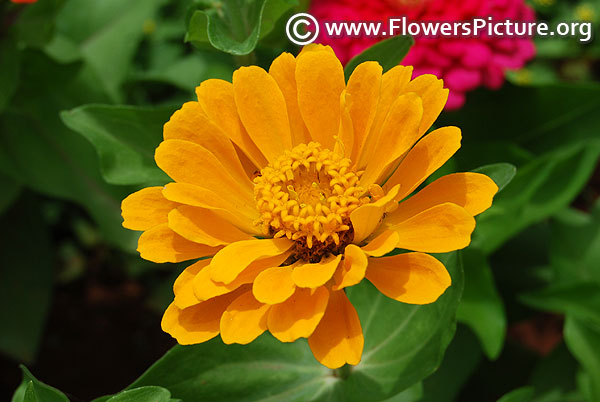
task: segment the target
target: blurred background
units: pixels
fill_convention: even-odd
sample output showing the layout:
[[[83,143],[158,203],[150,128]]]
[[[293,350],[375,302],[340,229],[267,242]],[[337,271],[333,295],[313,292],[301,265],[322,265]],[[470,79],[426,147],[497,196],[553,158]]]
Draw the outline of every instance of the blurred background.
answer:
[[[139,258],[135,250],[138,234],[121,228],[120,201],[128,194],[147,185],[162,184],[168,179],[154,166],[153,153],[162,136],[162,126],[179,105],[194,98],[194,87],[207,78],[231,79],[233,70],[248,63],[266,67],[282,51],[298,52],[283,33],[286,16],[309,8],[309,1],[40,0],[28,5],[1,0],[0,5],[0,352],[0,400],[8,400],[21,382],[20,364],[25,364],[35,377],[65,392],[73,401],[88,400],[124,389],[176,342],[160,330],[161,313],[172,298],[172,282],[186,265],[149,263]],[[522,68],[507,73],[507,83],[497,91],[480,88],[469,94],[462,109],[444,113],[437,125],[457,125],[463,129],[463,148],[438,174],[468,170],[494,163],[509,163],[506,174],[514,178],[498,196],[494,207],[479,219],[473,246],[464,254],[465,290],[458,312],[458,329],[438,371],[424,381],[422,401],[494,401],[518,387],[537,401],[600,401],[600,144],[600,45],[597,40],[583,45],[573,38],[535,40],[536,57]],[[539,19],[550,21],[597,21],[600,17],[600,1],[535,0],[530,3]],[[195,22],[199,10],[220,23],[214,25],[225,38],[217,48]],[[272,11],[257,29],[254,24],[267,2]],[[239,6],[237,18],[227,13]]]

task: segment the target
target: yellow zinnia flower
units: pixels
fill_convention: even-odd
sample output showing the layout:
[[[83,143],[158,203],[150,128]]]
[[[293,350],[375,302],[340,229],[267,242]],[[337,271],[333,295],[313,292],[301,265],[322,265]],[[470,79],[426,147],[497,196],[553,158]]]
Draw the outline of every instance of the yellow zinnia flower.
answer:
[[[425,304],[434,302],[451,284],[451,278],[442,263],[426,253],[444,253],[467,247],[475,224],[474,216],[489,208],[498,186],[484,174],[456,173],[438,179],[407,200],[416,189],[460,148],[461,133],[457,127],[443,127],[423,136],[441,112],[449,95],[441,80],[429,74],[411,80],[412,67],[397,66],[384,74],[376,61],[360,64],[346,85],[342,66],[330,47],[315,45],[305,48],[297,58],[285,52],[273,62],[268,72],[258,67],[242,67],[233,74],[233,84],[222,80],[206,80],[197,89],[198,102],[186,102],[164,127],[164,140],[156,150],[155,161],[174,181],[165,186],[146,188],[129,196],[122,205],[125,228],[143,231],[137,248],[143,258],[157,262],[176,262],[207,257],[186,268],[174,284],[175,299],[164,314],[161,327],[181,344],[202,343],[220,334],[225,343],[247,344],[267,330],[283,343],[306,337],[316,359],[328,368],[360,363],[364,340],[359,317],[343,290],[368,278],[384,295],[404,303]],[[398,247],[412,252],[383,257]]]

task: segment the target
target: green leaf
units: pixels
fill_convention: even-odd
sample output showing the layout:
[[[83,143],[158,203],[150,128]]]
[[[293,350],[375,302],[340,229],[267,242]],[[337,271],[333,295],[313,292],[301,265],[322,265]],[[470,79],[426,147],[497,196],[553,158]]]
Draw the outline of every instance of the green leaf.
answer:
[[[419,382],[396,395],[382,402],[421,402],[423,395],[423,383]]]
[[[149,387],[144,387],[123,391],[107,400],[107,402],[167,402],[172,401],[170,392],[166,389],[160,387],[148,386]]]
[[[15,204],[0,220],[0,227],[11,229],[0,232],[0,254],[3,262],[0,266],[0,322],[2,322],[2,330],[0,336],[0,351],[19,361],[32,362],[35,358],[50,302],[54,277],[53,253],[48,231],[39,210],[39,205],[23,196],[19,203]]]
[[[495,199],[492,207],[478,217],[477,229],[474,234],[472,246],[479,248],[486,254],[493,252],[505,242],[528,226],[550,216],[565,207],[576,197],[587,182],[593,171],[600,155],[600,141],[586,141],[552,151],[519,168],[514,180]]]
[[[199,83],[205,80],[213,78],[230,80],[233,72],[233,67],[229,64],[217,61],[216,57],[206,58],[197,53],[183,57],[174,59],[171,58],[164,60],[165,64],[143,72],[139,72],[132,78],[139,81],[162,82],[174,85],[184,90],[192,92]],[[157,52],[162,58],[164,56],[163,48],[159,48]]]
[[[149,0],[134,2],[124,2],[120,0],[79,0],[68,2],[56,19],[56,28],[63,41],[67,41],[79,48],[79,52],[86,64],[86,73],[96,76],[104,89],[114,101],[121,102],[124,98],[120,88],[128,74],[137,49],[144,36],[144,24],[154,18],[157,12],[164,2],[163,0]]]
[[[21,365],[20,367],[23,375],[23,379],[21,384],[15,392],[12,398],[12,402],[29,402],[33,401],[46,402],[69,402],[68,398],[60,391],[37,380],[26,367]]]
[[[38,400],[37,394],[36,394],[34,386],[33,381],[29,381],[26,388],[24,395],[23,402],[37,402]]]
[[[336,381],[331,371],[316,363],[305,340],[289,344],[281,343],[271,336],[263,335],[249,345],[224,345],[220,339],[215,339],[203,344],[191,346],[176,346],[133,383],[130,388],[153,385],[160,386],[169,389],[174,397],[184,400],[256,400],[269,397],[274,401],[279,397],[289,401],[309,400],[327,387],[328,383]]]
[[[486,165],[473,170],[473,172],[484,174],[490,177],[496,184],[499,188],[499,191],[501,191],[512,181],[516,174],[517,170],[515,166],[511,164],[507,163],[498,163],[496,164]]]
[[[598,248],[600,244],[600,202],[598,202],[590,214],[571,209],[566,209],[557,214],[551,223],[552,233],[551,243],[549,249],[551,268],[547,277],[548,285],[544,288],[520,295],[520,299],[523,303],[538,309],[566,314],[596,325],[600,326],[600,252]]]
[[[38,1],[33,4],[28,5],[20,16],[14,28],[17,38],[22,42],[29,46],[38,48],[42,47],[51,40],[55,32],[55,21],[57,14],[59,14],[66,0],[45,0],[43,1]]]
[[[458,320],[468,325],[477,335],[488,358],[495,359],[500,355],[504,341],[507,324],[507,320],[502,301],[495,286],[494,279],[487,259],[477,249],[469,248],[463,252],[465,276],[465,287],[463,297],[457,313]]]
[[[0,70],[0,88],[3,88],[0,92],[0,112],[2,112],[10,101],[16,90],[19,82],[20,54],[15,42],[6,38],[0,42],[0,60],[2,60],[2,67]]]
[[[347,80],[356,67],[360,64],[366,61],[377,61],[383,68],[384,72],[399,64],[404,58],[409,51],[414,42],[413,38],[409,36],[401,36],[399,35],[379,42],[365,50],[351,59],[345,66],[344,71]]]
[[[590,214],[575,209],[566,209],[555,215],[551,223],[552,232],[550,252],[549,258],[555,275],[554,282],[560,282],[571,281],[575,278],[585,282],[594,282],[600,286],[600,201],[598,201]]]
[[[585,370],[589,379],[590,393],[594,401],[600,400],[600,355],[598,352],[600,349],[600,326],[593,326],[571,315],[567,315],[564,327],[564,335],[567,346],[573,355],[574,355]]]
[[[195,346],[176,346],[157,362],[130,387],[153,386],[168,388],[174,397],[185,400],[270,401],[296,401],[317,400],[340,401],[382,401],[398,395],[436,370],[455,329],[455,312],[462,292],[463,274],[457,253],[440,256],[452,276],[453,284],[438,301],[429,305],[419,306],[400,303],[385,297],[366,281],[347,292],[361,319],[365,340],[362,362],[351,369],[348,378],[342,379],[316,361],[304,339],[290,344],[281,343],[269,335],[263,335],[249,345],[224,345],[218,338]]]
[[[123,228],[120,213],[120,203],[134,188],[109,186],[103,179],[98,168],[99,164],[94,148],[82,137],[65,126],[59,118],[60,110],[69,109],[80,103],[79,98],[94,101],[86,86],[74,80],[78,70],[76,66],[66,66],[57,64],[38,51],[25,52],[22,84],[14,102],[14,107],[0,116],[0,171],[22,185],[48,196],[75,202],[88,211],[101,230],[107,242],[125,250],[134,250],[138,235]]]
[[[387,395],[397,393],[431,374],[439,367],[445,351],[454,334],[456,309],[463,290],[463,270],[460,255],[455,253],[436,256],[444,263],[452,278],[453,284],[435,303],[421,306],[399,303],[384,296],[367,282],[348,291],[350,299],[355,306],[361,319],[365,341],[365,348],[361,362],[353,372],[339,392],[342,396],[341,400],[348,398],[365,401],[374,401],[382,399]],[[372,386],[374,380],[378,387]]]
[[[587,372],[580,369],[577,373],[577,389],[581,395],[580,399],[591,402],[595,402],[596,398],[594,398],[594,388],[592,380]]]
[[[260,0],[256,1],[244,0],[225,0],[213,4],[211,8],[195,11],[191,17],[185,42],[190,42],[196,46],[203,47],[207,42],[217,49],[235,55],[245,55],[251,53],[255,48],[259,40],[271,31],[280,17],[293,7],[298,4],[297,0]]]
[[[169,180],[168,176],[158,168],[154,160],[154,152],[162,139],[162,127],[167,122],[174,111],[174,107],[152,108],[144,108],[129,106],[85,105],[69,111],[62,111],[61,116],[64,123],[70,128],[82,135],[94,145],[99,157],[103,176],[108,183],[120,185],[147,184],[164,184]]]
[[[483,358],[483,355],[478,341],[473,332],[463,325],[458,325],[456,334],[449,346],[439,369],[424,381],[424,397],[418,402],[453,402],[478,366]]]
[[[497,402],[529,402],[532,400],[534,393],[534,389],[531,387],[523,387],[512,391],[500,398]]]
[[[539,154],[564,147],[583,140],[598,140],[597,128],[600,124],[600,114],[595,112],[600,108],[600,86],[596,83],[588,85],[561,84],[534,87],[517,87],[507,85],[492,94],[488,91],[480,90],[469,95],[466,106],[457,112],[441,114],[438,126],[455,125],[461,128],[465,136],[469,135],[469,141],[465,141],[461,152],[491,141],[508,141]],[[490,164],[489,154],[484,154]]]
[[[560,283],[552,284],[543,289],[522,294],[519,298],[522,302],[530,306],[541,310],[569,314],[588,321],[593,322],[600,326],[600,288],[597,284],[584,282],[574,282],[570,283]]]

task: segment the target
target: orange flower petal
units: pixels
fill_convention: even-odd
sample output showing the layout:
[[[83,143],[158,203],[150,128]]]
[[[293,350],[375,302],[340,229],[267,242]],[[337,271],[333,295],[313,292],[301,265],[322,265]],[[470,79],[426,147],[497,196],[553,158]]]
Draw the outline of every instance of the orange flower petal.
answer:
[[[330,54],[335,56],[335,53],[331,47],[332,46],[313,43],[303,47],[300,52],[299,55],[304,55],[310,52],[326,52]]]
[[[334,146],[334,152],[344,157],[349,158],[353,152],[355,136],[353,124],[350,112],[351,101],[345,90],[340,97],[340,101],[341,119],[339,128],[338,137]]]
[[[165,140],[174,139],[179,139],[195,143],[205,148],[217,157],[218,160],[226,167],[227,171],[239,181],[244,181],[248,179],[233,145],[229,139],[208,117],[198,102],[188,102],[183,105],[181,109],[175,112],[164,126],[163,134]]]
[[[277,83],[285,99],[288,114],[290,130],[292,137],[292,145],[295,146],[302,143],[308,143],[311,139],[301,114],[298,104],[298,99],[295,74],[296,64],[296,59],[289,53],[283,53],[274,60],[269,69],[269,73]]]
[[[269,312],[267,322],[269,331],[279,340],[283,342],[292,342],[301,337],[307,337],[311,335],[322,318],[326,308],[329,297],[329,291],[324,287],[313,289],[297,288],[295,293],[283,303],[272,306]]]
[[[300,54],[296,60],[296,79],[298,94],[298,103],[301,114],[313,140],[320,143],[323,147],[333,149],[334,136],[338,134],[340,119],[340,96],[345,87],[343,68],[340,62],[331,51],[305,51]]]
[[[292,279],[292,266],[285,266],[283,267],[275,267],[264,270],[258,275],[254,281],[252,291],[257,300],[263,303],[270,304],[275,304],[282,303],[294,294],[296,287]]]
[[[470,214],[474,216],[488,209],[492,204],[493,196],[498,192],[498,187],[493,180],[484,174],[465,172],[467,173],[456,173],[441,177],[417,193],[412,197],[399,204],[398,209],[386,216],[386,224],[391,225],[399,223],[419,213],[436,205],[449,202],[461,206]]]
[[[361,326],[358,315],[353,306],[343,291],[331,292],[330,300],[325,313],[319,325],[308,340],[312,353],[319,362],[330,369],[338,368],[347,363],[355,365],[360,362],[364,345],[364,340]]]
[[[254,261],[267,257],[275,256],[283,254],[295,244],[286,238],[280,238],[278,239],[260,239],[241,241],[229,245],[216,254],[213,259],[211,264],[212,270],[212,279],[216,281],[228,284],[235,280],[240,273]]]
[[[259,67],[253,66],[249,67],[242,67],[234,72],[233,77],[234,96],[240,118],[249,136],[262,152],[270,163],[274,162],[283,154],[285,149],[291,149],[291,136],[285,100],[276,82],[266,71]]]
[[[168,219],[168,224],[170,228],[178,234],[187,239],[194,242],[214,247],[216,246],[225,245],[238,241],[253,239],[250,235],[246,234],[230,223],[221,218],[210,210],[184,205],[172,210],[169,214]]]
[[[243,181],[238,180],[231,176],[217,158],[205,148],[192,142],[180,140],[167,140],[162,142],[156,150],[155,159],[158,166],[176,182],[190,183],[210,190],[220,194],[227,194],[228,198],[234,199],[238,202],[253,203],[253,184],[248,178]]]
[[[375,156],[366,167],[364,175],[361,178],[361,185],[367,186],[373,183],[377,183],[384,179],[386,174],[389,170],[390,166],[408,151],[420,137],[418,129],[422,119],[423,113],[423,103],[420,97],[413,93],[407,93],[397,98],[392,105],[382,126],[379,141],[375,148]]]
[[[234,300],[247,289],[239,289],[238,291],[215,298],[184,309],[180,309],[173,303],[168,307],[163,316],[161,324],[162,329],[176,339],[182,345],[202,343],[211,339],[219,334],[221,317],[228,306]]]
[[[427,304],[436,301],[451,284],[451,278],[443,264],[430,255],[421,253],[408,253],[388,257],[371,259],[366,275],[367,279],[375,285],[379,291],[391,298],[401,302],[413,304]]]
[[[253,341],[267,329],[267,316],[270,306],[259,302],[254,297],[250,290],[237,298],[229,305],[223,314],[220,321],[220,329],[221,337],[224,343],[229,344],[235,343],[240,344],[247,344]]]
[[[173,262],[177,262],[209,256],[216,254],[223,247],[212,247],[192,242],[182,237],[169,228],[167,224],[162,224],[142,233],[138,241],[138,246],[137,250],[142,258],[158,263]]]
[[[394,250],[399,242],[400,238],[397,232],[392,230],[385,230],[366,245],[361,248],[363,252],[367,255],[371,257],[380,257]],[[386,221],[387,223],[387,216]]]
[[[334,280],[335,284],[332,286],[332,290],[336,291],[348,287],[353,286],[361,282],[365,275],[368,263],[367,255],[356,245],[351,244],[346,247],[344,254],[344,259],[337,270],[334,275]]]
[[[332,255],[327,258],[323,258],[320,263],[310,263],[300,264],[294,267],[291,277],[293,281],[297,286],[307,288],[316,288],[325,284],[332,277],[340,262],[342,257],[341,255],[335,256]]]
[[[290,253],[289,251],[280,255],[266,258],[255,261],[242,271],[235,280],[228,284],[218,282],[213,280],[211,270],[214,268],[210,266],[202,270],[194,277],[192,285],[195,297],[201,301],[207,300],[217,296],[231,292],[243,285],[253,283],[257,276],[266,269],[279,266],[289,257]]]
[[[397,66],[383,74],[381,81],[381,87],[379,100],[374,120],[370,130],[364,142],[362,149],[359,149],[357,155],[353,160],[357,162],[357,170],[363,170],[370,162],[372,158],[376,158],[374,152],[381,134],[381,128],[394,101],[404,92],[404,88],[408,85],[413,71],[413,67]]]
[[[198,273],[210,264],[211,259],[204,259],[193,264],[186,268],[178,277],[174,283],[173,290],[175,297],[173,302],[178,308],[183,309],[199,303],[202,300],[198,300],[194,293],[193,286],[193,281]]]
[[[446,203],[430,208],[390,228],[398,234],[399,239],[396,247],[421,252],[444,253],[464,248],[469,245],[472,233],[475,227],[475,220],[465,209],[454,204]]]
[[[349,112],[353,125],[355,148],[352,154],[348,156],[352,160],[356,160],[374,120],[377,109],[381,87],[382,73],[382,68],[377,62],[369,61],[358,65],[353,72],[348,81],[346,90],[347,94],[350,98],[351,104]]]
[[[179,204],[168,200],[162,195],[162,187],[158,187],[151,187],[145,188],[130,195],[122,201],[121,208],[124,221],[123,226],[128,229],[144,231],[161,224],[167,223],[167,214]]]
[[[445,127],[434,131],[422,138],[409,152],[391,177],[386,183],[386,187],[390,188],[400,183],[401,189],[398,200],[402,199],[408,195],[415,189],[428,177],[450,159],[460,147],[461,135],[460,129],[456,127]]]
[[[226,135],[232,140],[259,169],[267,165],[266,159],[245,130],[240,120],[235,102],[234,95],[233,85],[229,82],[217,79],[210,79],[203,82],[200,86],[196,88],[196,93],[200,104],[207,115],[222,131]]]
[[[439,79],[435,76],[430,74],[426,74],[417,77],[413,80],[409,82],[405,89],[406,92],[413,92],[419,95],[423,100],[424,115],[419,128],[419,137],[426,133],[426,132],[437,119],[446,104],[450,90],[443,88],[443,81]]]
[[[182,204],[209,209],[222,218],[244,231],[248,233],[260,235],[262,232],[254,223],[259,216],[258,212],[253,204],[241,203],[234,198],[227,199],[213,191],[192,184],[184,183],[168,183],[163,190],[163,195],[169,200]],[[222,194],[226,197],[228,194]]]
[[[394,203],[400,190],[400,186],[397,185],[390,190],[385,196],[373,203],[363,205],[357,208],[349,215],[354,229],[354,238],[353,242],[357,244],[361,242],[371,234],[380,224],[384,214],[391,203]]]

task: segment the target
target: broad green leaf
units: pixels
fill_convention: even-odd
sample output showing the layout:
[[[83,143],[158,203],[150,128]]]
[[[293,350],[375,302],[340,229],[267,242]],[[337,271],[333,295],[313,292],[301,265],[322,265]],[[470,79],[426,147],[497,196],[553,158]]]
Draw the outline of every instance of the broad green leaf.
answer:
[[[580,399],[591,402],[594,402],[598,399],[594,396],[595,394],[595,390],[594,383],[589,373],[585,371],[580,369],[577,373],[577,388],[582,396]]]
[[[75,202],[88,211],[99,226],[107,242],[126,250],[134,250],[137,234],[123,228],[120,213],[120,201],[135,189],[131,188],[110,186],[103,179],[98,168],[99,164],[95,150],[85,139],[65,126],[58,116],[61,110],[70,109],[81,103],[80,98],[95,101],[95,97],[90,94],[86,87],[76,80],[78,67],[58,65],[41,53],[36,51],[25,53],[22,85],[15,99],[14,107],[0,116],[0,171],[24,186],[48,196]]]
[[[346,65],[344,69],[346,79],[348,79],[356,67],[360,64],[366,61],[377,61],[383,68],[384,72],[399,64],[404,58],[409,51],[414,42],[413,38],[409,36],[401,36],[399,35],[379,42],[365,50],[351,59]]]
[[[29,381],[25,390],[24,396],[23,398],[23,402],[38,402],[38,398],[36,393],[35,391],[35,387],[33,383],[33,381]]]
[[[561,282],[570,281],[575,278],[587,282],[594,282],[600,286],[600,202],[597,202],[592,211],[588,214],[578,210],[566,209],[555,216],[551,223],[552,233],[550,252],[549,258],[555,275],[554,282]]]
[[[499,163],[495,164],[483,166],[473,170],[473,172],[484,174],[490,177],[496,184],[499,188],[499,191],[501,191],[512,181],[516,174],[517,170],[515,166],[511,164],[507,163]]]
[[[439,369],[423,382],[424,388],[424,397],[418,401],[422,402],[453,402],[465,384],[476,369],[483,358],[483,356],[479,342],[473,333],[463,325],[458,325],[456,334],[449,346]]]
[[[384,296],[368,283],[350,289],[348,293],[360,316],[365,338],[365,348],[362,360],[338,392],[341,398],[356,398],[363,401],[377,401],[389,394],[394,394],[425,378],[438,368],[446,348],[454,335],[456,310],[463,290],[463,272],[461,258],[457,253],[436,256],[444,263],[452,278],[453,284],[435,303],[421,306],[399,303]],[[376,390],[372,385],[374,380],[377,384]]]
[[[33,4],[28,4],[19,17],[17,22],[14,27],[17,38],[22,42],[28,46],[39,48],[42,47],[51,40],[55,32],[55,19],[57,15],[61,10],[66,0],[45,0],[43,1],[38,1]]]
[[[594,283],[577,281],[570,283],[558,283],[552,284],[545,288],[540,290],[530,292],[520,295],[519,299],[526,304],[530,306],[541,310],[555,312],[572,315],[590,322],[593,322],[600,326],[600,286]]]
[[[203,47],[209,42],[213,47],[227,53],[235,55],[245,55],[251,53],[255,48],[259,39],[270,32],[279,18],[294,6],[298,4],[297,0],[225,0],[203,10],[196,10],[191,17],[185,42],[190,42],[196,46]]]
[[[571,315],[567,315],[564,328],[565,341],[569,349],[584,368],[590,382],[590,393],[593,401],[600,400],[600,355],[598,352],[600,349],[600,326],[596,325],[592,325]]]
[[[166,389],[160,387],[148,386],[149,387],[144,387],[123,391],[107,400],[107,402],[167,402],[172,401],[170,392]]]
[[[17,389],[14,394],[11,401],[14,402],[29,402],[33,401],[42,402],[69,402],[68,398],[60,391],[37,380],[26,367],[21,365],[20,367],[22,371],[23,377],[22,383]]]
[[[420,382],[411,387],[388,399],[382,402],[421,402],[423,395],[423,384]]]
[[[477,229],[474,234],[472,245],[480,249],[486,254],[493,252],[505,242],[526,227],[551,215],[565,207],[576,197],[587,182],[595,167],[600,155],[600,141],[588,141],[579,143],[547,153],[522,167],[520,167],[514,179],[495,199],[492,207],[478,217]]]
[[[523,387],[512,391],[500,398],[497,402],[529,402],[532,400],[534,393],[534,389],[531,387]]]
[[[161,0],[151,0],[128,2],[117,0],[69,0],[56,19],[56,30],[66,40],[76,45],[86,63],[86,69],[88,73],[97,76],[104,89],[114,101],[122,101],[121,85],[126,78],[137,49],[144,35],[144,24],[154,18],[159,8],[165,2]]]
[[[53,254],[48,231],[46,227],[38,205],[28,198],[22,197],[19,203],[15,204],[0,220],[0,227],[7,229],[0,232],[0,253],[2,260],[0,267],[0,320],[2,327],[0,334],[0,351],[19,361],[32,362],[35,358],[50,302],[54,277]]]
[[[582,140],[597,140],[600,121],[600,85],[596,83],[585,85],[562,84],[533,87],[516,87],[508,85],[492,94],[488,91],[479,90],[469,95],[466,106],[458,112],[441,114],[438,126],[453,125],[460,127],[468,140],[463,142],[461,153],[470,148],[492,141],[509,141],[538,154],[565,147]]]
[[[0,113],[2,112],[10,101],[16,90],[19,82],[20,53],[15,42],[9,39],[8,37],[0,41],[0,60],[2,60],[2,67],[0,70],[0,92]]]
[[[138,73],[132,78],[139,81],[162,82],[171,84],[188,91],[192,92],[202,81],[212,78],[230,80],[233,72],[233,66],[216,60],[216,57],[204,58],[197,53],[174,59],[166,59],[166,65],[160,65],[148,71]]]
[[[316,363],[305,340],[289,344],[281,343],[269,335],[263,335],[249,345],[224,345],[220,339],[215,339],[203,344],[192,346],[176,346],[133,383],[130,388],[153,385],[163,387],[169,390],[173,397],[185,400],[217,400],[240,401],[273,400],[300,401],[309,400],[341,380],[334,377],[332,371]]]
[[[365,338],[365,347],[361,363],[350,369],[349,376],[345,379],[321,365],[315,360],[305,340],[284,345],[266,333],[248,345],[224,345],[218,338],[195,346],[176,346],[157,362],[130,387],[161,386],[171,391],[173,397],[184,400],[275,401],[382,401],[394,397],[401,398],[400,393],[417,383],[436,370],[453,335],[455,327],[455,312],[462,292],[463,276],[459,256],[454,253],[440,256],[453,278],[453,285],[434,303],[425,306],[407,305],[385,297],[366,281],[350,289],[349,296],[360,317]]]
[[[60,116],[66,125],[83,136],[93,144],[98,154],[103,175],[108,183],[122,185],[145,184],[164,184],[169,180],[168,176],[159,169],[154,160],[154,151],[162,139],[162,127],[167,122],[174,111],[174,107],[150,108],[144,108],[129,106],[85,105],[69,111],[63,111]]]
[[[78,44],[65,35],[57,32],[53,37],[51,41],[44,47],[44,51],[51,57],[58,62],[63,63],[72,63],[78,61],[82,58],[82,55]]]
[[[493,276],[487,259],[478,250],[471,248],[464,251],[465,287],[462,300],[457,313],[458,320],[468,325],[477,335],[488,358],[495,359],[500,355],[504,341],[507,324],[507,320],[502,301],[496,289]]]

